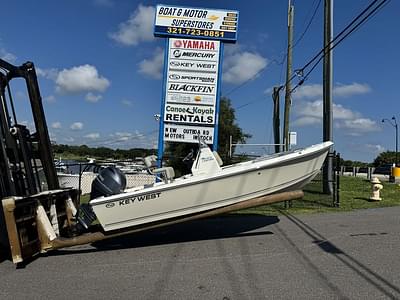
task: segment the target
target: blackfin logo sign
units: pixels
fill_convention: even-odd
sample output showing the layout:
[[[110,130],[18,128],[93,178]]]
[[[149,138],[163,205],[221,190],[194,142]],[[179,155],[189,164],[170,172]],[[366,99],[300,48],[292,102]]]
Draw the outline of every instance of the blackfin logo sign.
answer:
[[[190,93],[203,94],[214,94],[215,92],[215,86],[209,85],[192,84],[188,84],[170,83],[168,89],[168,91],[182,92]]]

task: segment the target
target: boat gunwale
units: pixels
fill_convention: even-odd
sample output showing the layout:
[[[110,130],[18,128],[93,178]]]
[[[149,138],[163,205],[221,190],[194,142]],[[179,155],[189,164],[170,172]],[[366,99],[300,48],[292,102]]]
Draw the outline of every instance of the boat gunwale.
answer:
[[[90,200],[89,203],[92,206],[102,205],[111,202],[119,201],[130,198],[133,196],[139,196],[157,192],[164,192],[173,189],[195,184],[196,185],[211,181],[224,179],[225,177],[237,176],[248,173],[274,168],[278,165],[283,163],[287,163],[294,160],[298,160],[300,154],[302,160],[303,160],[312,156],[318,157],[322,152],[326,152],[333,143],[331,142],[326,142],[315,145],[288,153],[286,153],[288,157],[283,160],[277,160],[277,158],[281,158],[285,155],[275,156],[271,158],[267,156],[262,159],[257,161],[253,160],[244,163],[254,164],[251,168],[230,172],[223,172],[230,169],[228,167],[232,167],[237,166],[237,164],[231,165],[217,173],[212,174],[211,177],[206,177],[211,174],[206,174],[198,176],[193,176],[186,178],[181,177],[170,183],[156,185],[138,190],[118,194],[106,197],[98,198]],[[307,151],[306,154],[302,152]],[[200,178],[205,176],[206,178]],[[273,162],[269,161],[273,160]]]

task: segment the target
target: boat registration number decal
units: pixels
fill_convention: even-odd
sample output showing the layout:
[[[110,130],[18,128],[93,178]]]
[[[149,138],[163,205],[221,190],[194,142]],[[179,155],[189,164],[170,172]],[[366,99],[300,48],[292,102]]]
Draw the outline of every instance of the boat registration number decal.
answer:
[[[125,205],[132,204],[135,202],[142,202],[147,200],[151,200],[159,198],[161,194],[161,192],[156,192],[158,193],[152,193],[136,196],[118,201],[119,206],[123,206]]]

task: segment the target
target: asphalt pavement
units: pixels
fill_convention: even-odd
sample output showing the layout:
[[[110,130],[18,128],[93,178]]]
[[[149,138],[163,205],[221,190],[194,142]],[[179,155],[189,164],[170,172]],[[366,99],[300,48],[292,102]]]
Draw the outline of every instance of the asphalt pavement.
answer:
[[[18,269],[8,260],[0,261],[0,299],[225,299],[400,299],[400,207],[394,207],[339,213],[307,215],[289,215],[272,217],[255,215],[232,215],[181,224],[148,232],[51,252],[32,261],[23,268]]]

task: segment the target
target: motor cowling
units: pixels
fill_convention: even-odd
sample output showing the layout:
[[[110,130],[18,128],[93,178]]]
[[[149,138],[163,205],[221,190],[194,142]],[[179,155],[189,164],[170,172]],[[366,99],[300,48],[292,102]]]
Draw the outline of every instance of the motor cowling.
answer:
[[[103,196],[105,197],[117,194],[123,192],[126,186],[126,176],[118,168],[114,167],[107,167],[99,172],[99,174],[92,183],[91,190],[90,199],[94,199]]]

